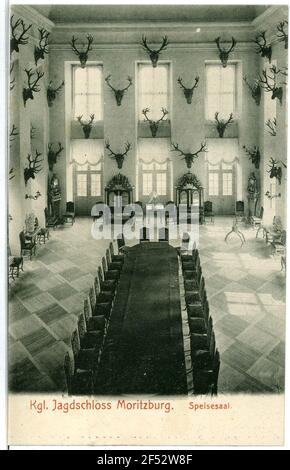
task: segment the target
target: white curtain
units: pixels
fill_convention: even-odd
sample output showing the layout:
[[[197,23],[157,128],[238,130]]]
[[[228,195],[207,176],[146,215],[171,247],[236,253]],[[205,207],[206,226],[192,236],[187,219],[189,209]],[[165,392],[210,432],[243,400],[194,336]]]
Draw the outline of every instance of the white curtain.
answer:
[[[225,163],[232,163],[239,160],[239,154],[238,139],[232,139],[220,138],[214,139],[207,139],[207,147],[208,151],[206,154],[206,160],[212,165],[216,165],[222,162]]]
[[[150,162],[159,163],[164,163],[171,158],[170,153],[170,143],[169,139],[157,138],[159,139],[142,138],[138,140],[138,159],[145,163],[152,163]]]
[[[104,147],[103,140],[98,140],[90,139],[86,140],[82,139],[75,139],[71,141],[71,161],[80,165],[85,165],[87,162],[91,165],[95,165],[103,158],[104,152]]]

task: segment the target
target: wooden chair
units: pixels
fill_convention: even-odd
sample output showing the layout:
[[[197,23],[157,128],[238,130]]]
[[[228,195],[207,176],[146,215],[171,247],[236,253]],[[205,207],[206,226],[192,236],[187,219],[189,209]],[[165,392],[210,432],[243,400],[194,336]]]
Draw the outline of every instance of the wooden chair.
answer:
[[[93,374],[92,370],[80,370],[74,371],[74,365],[73,361],[68,352],[64,356],[64,370],[66,378],[67,390],[69,395],[89,395],[93,394]]]
[[[193,392],[195,395],[206,394],[217,395],[218,391],[218,379],[220,367],[220,355],[218,350],[216,349],[212,363],[211,367],[203,369],[193,369],[193,383],[194,387]]]
[[[236,201],[235,206],[235,215],[238,220],[240,220],[245,216],[244,205],[244,201]]]
[[[109,279],[118,280],[120,276],[120,270],[118,269],[109,269],[105,257],[102,257],[102,262],[101,262],[105,280]]]
[[[46,242],[46,240],[49,240],[49,229],[45,227],[44,228],[40,228],[38,233],[37,236],[37,240],[40,245],[43,240],[44,245]]]
[[[208,326],[209,316],[209,307],[208,302],[206,296],[206,291],[204,291],[203,296],[200,303],[196,303],[192,304],[188,303],[186,307],[187,310],[189,329],[191,333],[201,333],[205,334],[207,330]]]
[[[264,212],[264,208],[262,207],[261,206],[259,216],[250,216],[250,223],[254,229],[258,228],[256,235],[256,239],[257,238],[260,230],[263,229],[263,224],[262,226]]]
[[[104,316],[106,320],[106,322],[108,322],[110,317],[112,305],[112,301],[108,301],[104,299],[99,296],[96,298],[95,292],[93,288],[90,288],[89,293],[89,298],[93,317],[100,316]]]
[[[26,240],[26,239],[24,231],[21,231],[19,235],[20,242],[20,246],[21,248],[20,253],[21,257],[26,255],[28,253],[30,257],[30,261],[32,258],[32,254],[36,255],[36,244],[34,239],[28,240],[30,241]]]
[[[204,204],[204,222],[206,222],[206,217],[210,217],[211,218],[211,222],[214,222],[214,214],[215,216],[213,209],[213,203],[210,201],[205,201]]]
[[[98,347],[94,348],[85,349],[81,349],[79,334],[77,329],[75,329],[72,334],[71,339],[71,343],[75,366],[75,370],[88,370],[93,371],[97,369],[100,352]]]
[[[78,322],[77,324],[80,343],[81,349],[87,349],[96,348],[100,350],[98,351],[101,351],[103,343],[104,337],[104,332],[102,331],[90,330],[92,331],[87,331],[85,317],[83,313],[81,313],[78,318]]]
[[[92,316],[92,311],[90,303],[89,298],[84,299],[84,315],[86,323],[86,327],[87,331],[98,331],[105,332],[106,328],[106,320],[105,316],[101,315],[97,316]]]
[[[209,319],[206,333],[198,333],[194,332],[190,334],[191,346],[191,351],[205,350],[209,350],[212,331],[213,331],[213,324],[212,317],[209,317]]]
[[[168,244],[169,238],[169,232],[168,228],[160,228],[158,232],[158,241],[161,242],[167,242]]]
[[[115,255],[114,253],[114,249],[113,244],[111,241],[109,244],[110,255],[112,262],[121,262],[123,263],[125,258],[124,255],[125,254],[121,254]]]
[[[117,240],[118,252],[120,254],[125,254],[129,252],[130,248],[125,245],[125,241],[123,233],[117,236]]]
[[[100,265],[97,270],[97,273],[99,281],[101,291],[104,291],[115,292],[117,285],[117,279],[105,279],[104,273],[102,268]]]
[[[121,271],[123,264],[123,260],[121,261],[112,261],[112,259],[110,255],[110,250],[108,249],[107,248],[105,253],[106,261],[106,262],[108,270],[115,271],[113,270]]]
[[[274,254],[281,254],[281,256],[285,255],[286,245],[286,230],[282,230],[280,237],[275,239],[271,242],[271,246]]]
[[[72,223],[70,224],[73,225],[75,221],[75,207],[74,202],[70,201],[66,203],[66,211],[63,215],[63,218],[64,222],[68,223]]]

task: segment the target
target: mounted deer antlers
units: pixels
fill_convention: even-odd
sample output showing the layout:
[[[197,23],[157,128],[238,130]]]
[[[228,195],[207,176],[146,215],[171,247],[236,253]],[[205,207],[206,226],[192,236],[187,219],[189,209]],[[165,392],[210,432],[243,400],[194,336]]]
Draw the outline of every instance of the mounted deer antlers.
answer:
[[[280,42],[284,42],[285,46],[285,49],[288,49],[288,33],[285,32],[284,29],[285,26],[288,25],[288,21],[287,20],[280,22],[277,26],[278,34],[277,32],[278,41]]]
[[[219,57],[224,68],[228,65],[227,64],[229,57],[230,52],[233,50],[237,43],[237,42],[233,36],[232,39],[232,43],[231,47],[227,50],[223,47],[221,47],[220,42],[220,37],[217,37],[215,40],[216,43],[219,51]]]
[[[259,149],[259,147],[254,146],[254,148],[252,149],[247,148],[244,144],[243,148],[248,155],[250,160],[254,164],[256,169],[259,169],[260,161],[261,157]]]
[[[86,122],[84,121],[82,121],[82,116],[78,116],[77,119],[82,127],[83,129],[84,135],[86,139],[88,139],[90,135],[92,127],[92,126],[94,119],[94,114],[91,114],[90,116],[90,120]]]
[[[60,142],[58,143],[59,147],[57,151],[54,151],[53,148],[53,144],[48,143],[48,152],[47,157],[48,155],[48,160],[49,170],[51,170],[52,172],[54,164],[56,164],[57,160],[57,156],[61,153],[64,148]]]
[[[65,82],[63,80],[61,83],[57,88],[53,88],[52,83],[54,82],[50,81],[47,90],[47,98],[48,106],[51,107],[58,94],[64,85]]]
[[[14,168],[10,168],[8,176],[8,179],[11,180],[15,177],[14,170]]]
[[[125,145],[125,151],[122,153],[116,153],[111,149],[109,141],[107,141],[105,142],[105,146],[110,152],[110,157],[115,159],[117,163],[118,168],[121,169],[123,165],[124,159],[128,152],[131,149],[131,145],[128,141]]]
[[[36,72],[32,72],[32,69],[27,70],[26,68],[25,71],[27,75],[28,84],[28,88],[24,87],[23,90],[23,96],[24,106],[26,105],[26,101],[29,99],[33,100],[34,98],[33,93],[35,92],[36,93],[40,91],[40,88],[38,82],[44,75],[44,72],[39,72],[41,71],[36,70]],[[32,81],[32,77],[35,77],[35,73],[36,73],[36,77],[34,81]]]
[[[146,121],[146,119],[149,123],[149,126],[151,131],[152,137],[156,137],[156,136],[158,129],[159,126],[158,126],[161,121],[163,121],[164,117],[168,114],[168,111],[164,108],[161,109],[161,110],[163,114],[161,118],[159,120],[155,121],[149,119],[147,115],[148,112],[150,112],[150,108],[146,108],[142,110],[142,113],[145,117],[144,121]]]
[[[125,93],[128,89],[133,83],[132,79],[129,75],[127,78],[127,79],[129,83],[126,88],[120,89],[115,89],[110,83],[111,75],[108,75],[105,79],[106,82],[110,88],[111,88],[115,95],[116,101],[118,106],[120,106],[124,95]]]
[[[12,128],[9,134],[9,142],[11,142],[15,140],[16,136],[20,135],[18,134],[20,133],[16,132],[17,128],[13,123]]]
[[[279,184],[281,184],[282,174],[282,167],[278,167],[278,161],[272,158],[270,158],[269,170],[266,171],[270,174],[270,178],[274,178],[274,177],[278,180]]]
[[[48,47],[48,40],[50,33],[43,28],[39,29],[38,30],[40,34],[40,37],[38,46],[35,46],[34,55],[35,61],[36,66],[37,64],[39,59],[44,59],[45,54],[49,54]]]
[[[11,92],[14,88],[15,86],[15,82],[16,80],[14,76],[11,80],[11,77],[10,78],[10,90]],[[12,74],[14,67],[14,63],[15,62],[11,63],[10,68],[10,76],[11,76],[11,72]]]
[[[247,77],[246,76],[242,79],[244,79],[244,81],[248,87],[250,89],[252,98],[254,99],[257,106],[261,105],[260,104],[261,98],[261,89],[258,78],[254,80],[254,84],[252,85],[247,81]]]
[[[219,120],[218,116],[220,112],[216,112],[215,115],[216,127],[220,138],[222,138],[227,127],[234,122],[233,115],[233,113],[231,113],[228,120],[227,121],[223,120]]]
[[[194,85],[190,88],[187,88],[183,85],[181,77],[179,77],[177,81],[180,85],[180,86],[183,90],[184,95],[188,104],[191,104],[192,102],[193,91],[198,85],[199,80],[199,76],[197,76],[196,78],[195,76],[195,81]]]
[[[79,58],[81,66],[81,68],[85,68],[87,60],[88,60],[88,52],[92,50],[92,48],[91,46],[93,42],[93,37],[90,35],[88,35],[87,38],[87,48],[86,50],[81,52],[77,49],[75,45],[78,39],[73,36],[71,42],[72,49]]]
[[[176,144],[172,143],[173,149],[170,151],[176,151],[183,155],[183,158],[185,161],[188,169],[190,169],[193,163],[195,158],[198,158],[199,154],[199,153],[208,151],[207,150],[206,147],[206,143],[201,143],[201,146],[199,150],[198,150],[194,153],[187,152],[187,153],[184,152],[180,149],[178,144]]]
[[[256,48],[256,52],[261,55],[262,58],[266,57],[269,61],[271,64],[272,50],[271,44],[267,44],[267,41],[265,35],[266,35],[266,31],[264,31],[257,35],[254,41],[254,42],[257,46]]]
[[[27,158],[29,163],[29,167],[24,168],[24,175],[25,185],[27,185],[28,180],[31,179],[35,179],[35,174],[39,173],[42,169],[39,163],[44,160],[39,158],[42,154],[36,150],[36,154],[35,158],[31,158],[31,153],[30,155],[29,153]]]
[[[274,116],[273,120],[269,119],[267,120],[266,125],[268,129],[267,129],[270,135],[272,136],[276,136],[277,130],[277,121],[275,117]]]
[[[272,94],[271,98],[273,99],[277,98],[280,102],[281,106],[282,104],[283,90],[282,86],[277,86],[277,77],[280,73],[281,74],[285,76],[287,75],[287,72],[282,71],[281,69],[277,69],[274,65],[270,67],[270,71],[273,75],[271,76],[267,75],[267,71],[264,69],[262,72],[262,76],[263,77],[259,76],[259,81],[261,86],[264,90],[268,92],[272,92]],[[270,82],[269,84],[269,80],[273,83],[271,84]],[[287,83],[283,82],[281,83],[285,84]]]
[[[26,29],[26,27],[22,19],[19,18],[13,25],[13,19],[14,15],[12,15],[10,19],[10,25],[12,37],[10,40],[10,53],[11,55],[13,51],[18,52],[19,52],[19,45],[26,45],[28,42],[28,36],[25,37],[25,35],[32,26],[32,24],[30,24]],[[19,26],[21,26],[22,30],[21,35],[20,33],[18,37],[16,37],[16,31]]]
[[[146,36],[143,35],[142,37],[142,41],[141,45],[143,46],[144,50],[146,50],[151,60],[152,64],[153,67],[156,68],[158,63],[160,52],[161,54],[161,51],[166,49],[169,43],[167,36],[164,36],[163,39],[161,47],[157,50],[153,50],[148,47],[147,42]]]

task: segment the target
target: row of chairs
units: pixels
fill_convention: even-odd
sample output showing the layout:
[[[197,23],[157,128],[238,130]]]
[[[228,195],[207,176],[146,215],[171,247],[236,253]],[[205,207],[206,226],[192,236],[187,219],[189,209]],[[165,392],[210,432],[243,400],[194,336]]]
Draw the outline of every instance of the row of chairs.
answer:
[[[205,394],[210,393],[216,396],[218,389],[218,379],[220,364],[220,356],[219,352],[216,348],[216,344],[212,318],[209,314],[209,306],[205,286],[205,281],[202,272],[198,250],[194,244],[192,251],[186,252],[180,250],[180,259],[182,267],[186,307],[190,334],[190,349],[192,366],[194,394]]]
[[[124,253],[114,254],[114,248],[111,242],[102,260],[101,265],[97,269],[96,275],[94,281],[94,285],[90,288],[88,297],[84,301],[84,309],[78,318],[77,327],[73,332],[71,338],[71,353],[66,353],[64,360],[64,367],[68,391],[69,395],[78,394],[90,394],[94,391],[100,360],[105,343],[117,286],[124,260]]]

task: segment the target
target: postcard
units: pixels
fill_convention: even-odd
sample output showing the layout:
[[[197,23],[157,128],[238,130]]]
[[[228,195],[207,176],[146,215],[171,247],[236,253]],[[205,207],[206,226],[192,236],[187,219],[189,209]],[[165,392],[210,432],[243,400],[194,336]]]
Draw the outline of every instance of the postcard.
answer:
[[[59,445],[132,446],[176,445],[191,446],[251,445],[280,446],[284,444],[287,142],[288,11],[287,5],[206,4],[111,4],[55,2],[11,3],[9,7],[8,134],[7,176],[8,200],[8,445],[13,446]]]

